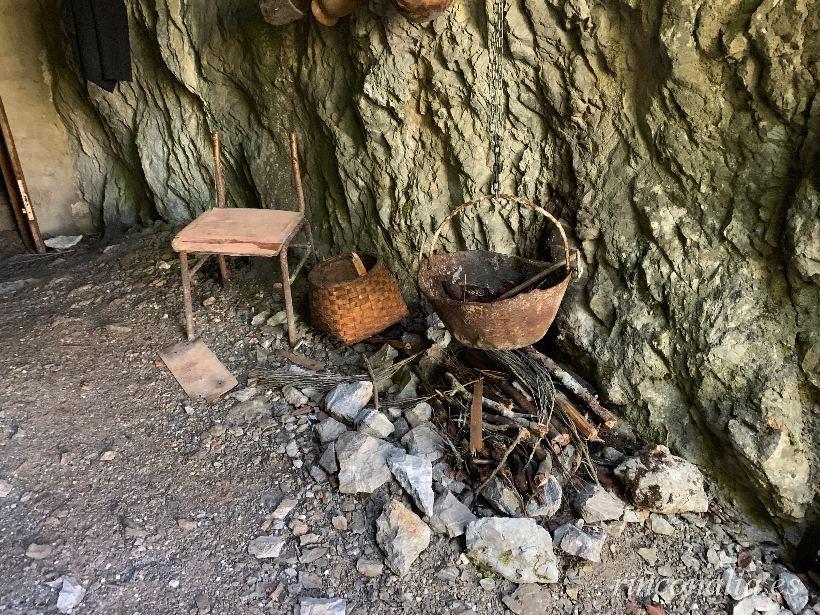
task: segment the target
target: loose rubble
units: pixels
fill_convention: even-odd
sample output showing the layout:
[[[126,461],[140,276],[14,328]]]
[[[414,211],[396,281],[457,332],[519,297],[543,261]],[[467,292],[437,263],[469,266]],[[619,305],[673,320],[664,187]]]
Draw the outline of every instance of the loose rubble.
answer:
[[[346,432],[339,437],[336,442],[336,453],[339,470],[338,478],[340,492],[352,494],[359,493],[372,493],[391,478],[391,473],[387,465],[387,457],[395,451],[400,450],[385,441],[361,432]]]

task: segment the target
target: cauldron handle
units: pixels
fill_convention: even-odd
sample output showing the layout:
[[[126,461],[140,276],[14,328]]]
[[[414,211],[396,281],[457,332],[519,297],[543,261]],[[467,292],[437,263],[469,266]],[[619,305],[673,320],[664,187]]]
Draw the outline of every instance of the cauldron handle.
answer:
[[[496,198],[514,202],[527,207],[535,211],[548,218],[558,230],[561,236],[563,243],[567,270],[569,270],[570,257],[568,240],[562,227],[556,218],[550,213],[535,203],[525,198],[507,194],[499,194],[497,195],[485,195],[460,205],[447,215],[435,231],[431,242],[431,246],[428,254],[428,258],[432,257],[435,251],[436,244],[444,226],[464,210],[482,203]],[[421,249],[421,256],[423,259],[424,251],[424,242]]]

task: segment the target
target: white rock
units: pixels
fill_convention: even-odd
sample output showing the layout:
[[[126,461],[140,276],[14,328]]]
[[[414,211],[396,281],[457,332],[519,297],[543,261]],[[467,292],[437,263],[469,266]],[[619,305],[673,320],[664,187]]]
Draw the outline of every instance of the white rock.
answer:
[[[299,449],[298,444],[295,439],[288,441],[285,451],[288,456],[293,459],[299,457],[300,453]]]
[[[431,421],[433,408],[426,402],[421,402],[404,412],[405,419],[411,428],[417,427],[420,424]]]
[[[425,456],[430,462],[435,462],[444,455],[445,449],[444,441],[441,436],[430,423],[423,423],[409,431],[401,440],[401,442],[410,454]]]
[[[434,531],[447,535],[451,538],[463,535],[468,524],[477,520],[477,517],[459,500],[450,491],[446,491],[437,497],[434,504],[433,513],[429,520],[430,525]]]
[[[630,501],[637,507],[666,514],[693,512],[706,512],[708,508],[708,499],[705,492],[703,475],[695,465],[681,458],[670,454],[669,450],[662,445],[624,462],[615,469],[615,473],[623,482]]]
[[[288,385],[282,388],[282,394],[286,402],[291,405],[297,407],[307,404],[310,399],[294,386]]]
[[[339,436],[348,430],[344,424],[332,417],[328,417],[317,424],[315,428],[320,440],[323,444],[335,441]]]
[[[324,401],[327,412],[341,421],[352,424],[361,410],[365,407],[372,397],[373,393],[373,384],[368,381],[355,381],[338,385],[327,394]]]
[[[63,576],[62,583],[58,597],[56,606],[60,613],[68,614],[72,613],[74,608],[80,604],[86,593],[86,589],[79,583],[75,577],[71,576]]]
[[[279,556],[286,541],[284,537],[276,536],[259,536],[248,543],[248,553],[254,556],[258,559],[262,559],[275,558]]]
[[[554,544],[566,553],[594,562],[600,562],[603,547],[606,535],[602,528],[593,526],[580,527],[577,523],[567,523],[557,528],[554,533]]]
[[[729,568],[724,571],[723,576],[724,592],[734,600],[739,601],[760,592],[760,587],[755,585],[750,585],[738,574],[734,568]]]
[[[12,484],[5,480],[0,480],[0,498],[4,498],[8,496],[11,492],[13,488]]]
[[[64,250],[75,246],[82,240],[83,236],[81,235],[72,236],[68,235],[62,235],[60,236],[52,237],[44,240],[44,244],[48,247],[57,250]]]
[[[384,441],[361,432],[346,432],[339,437],[336,442],[336,452],[339,469],[338,479],[340,492],[349,494],[358,493],[372,493],[391,478],[391,473],[387,465],[386,459],[392,452],[402,450]]]
[[[747,597],[736,603],[733,608],[732,615],[754,615],[754,613],[772,614],[777,613],[780,609],[779,605],[773,600],[766,596],[758,594]]]
[[[487,567],[514,583],[553,583],[558,580],[559,574],[550,536],[548,532],[531,519],[525,518],[511,518],[490,517],[480,519],[469,524],[466,529],[467,556],[479,565]]]
[[[788,571],[783,571],[778,576],[777,589],[785,600],[790,610],[794,613],[799,613],[807,605],[809,598],[809,593],[807,587],[798,576]]]
[[[284,520],[296,506],[299,502],[295,499],[291,498],[283,498],[271,515],[272,518],[278,520]]]
[[[557,513],[561,506],[562,500],[562,489],[560,484],[554,476],[550,475],[546,483],[537,489],[527,504],[525,512],[527,516],[542,518],[550,518]]]
[[[320,598],[300,597],[299,602],[299,615],[345,615],[346,611],[346,600],[338,598]]]
[[[394,431],[394,427],[390,420],[382,413],[372,408],[364,408],[357,417],[355,423],[358,430],[377,438],[386,438]]]
[[[572,500],[573,505],[586,523],[594,523],[619,519],[624,512],[624,503],[618,498],[607,491],[603,487],[587,482],[575,495]]]
[[[430,529],[421,520],[416,514],[399,501],[391,500],[376,522],[376,540],[379,546],[385,554],[385,560],[388,566],[396,575],[401,576],[409,571],[413,563],[429,544],[431,535]]]
[[[410,455],[401,450],[397,450],[387,457],[387,464],[393,475],[423,513],[428,516],[433,514],[435,496],[432,487],[432,464],[425,457]]]
[[[649,527],[654,533],[662,535],[670,535],[674,533],[674,526],[666,519],[658,514],[653,513],[648,520]]]

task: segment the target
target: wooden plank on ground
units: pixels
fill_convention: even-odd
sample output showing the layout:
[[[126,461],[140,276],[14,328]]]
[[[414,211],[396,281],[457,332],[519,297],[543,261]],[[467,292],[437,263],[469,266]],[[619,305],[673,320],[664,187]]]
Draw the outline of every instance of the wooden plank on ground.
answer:
[[[473,457],[484,450],[483,438],[483,379],[479,379],[474,385],[472,401],[470,411],[470,452]]]
[[[178,382],[190,397],[213,401],[237,385],[237,380],[225,367],[208,347],[198,338],[192,342],[183,341],[161,352],[160,356]]]

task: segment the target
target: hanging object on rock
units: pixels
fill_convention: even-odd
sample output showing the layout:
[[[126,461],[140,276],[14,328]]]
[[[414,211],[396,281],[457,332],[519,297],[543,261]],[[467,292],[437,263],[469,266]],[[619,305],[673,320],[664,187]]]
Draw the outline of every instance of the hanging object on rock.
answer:
[[[343,17],[349,14],[361,4],[361,0],[312,0],[311,5],[311,11],[316,20],[326,26],[333,26]]]
[[[571,278],[569,246],[563,228],[553,215],[529,200],[516,196],[500,194],[484,196],[461,205],[448,215],[435,231],[427,258],[422,258],[418,279],[420,289],[449,330],[460,343],[473,348],[506,350],[521,348],[537,342],[544,336],[555,317]],[[444,225],[466,209],[494,199],[510,201],[527,207],[548,218],[558,230],[563,242],[564,261],[556,269],[554,264],[482,250],[471,250],[437,254],[435,248]],[[533,278],[546,269],[553,269],[553,275],[548,275],[538,284],[511,296],[507,296],[510,291]],[[463,296],[457,296],[459,287]]]
[[[324,261],[315,266],[309,275],[309,299],[311,316],[314,326],[335,336],[346,344],[356,343],[379,333],[408,315],[408,309],[399,291],[398,285],[392,275],[379,259],[373,256],[348,253]]]
[[[308,0],[260,0],[260,8],[264,18],[267,22],[273,25],[283,25],[297,21],[305,17],[308,7]]]
[[[410,21],[417,23],[423,23],[434,19],[451,5],[452,0],[394,0],[394,3],[401,14]]]

